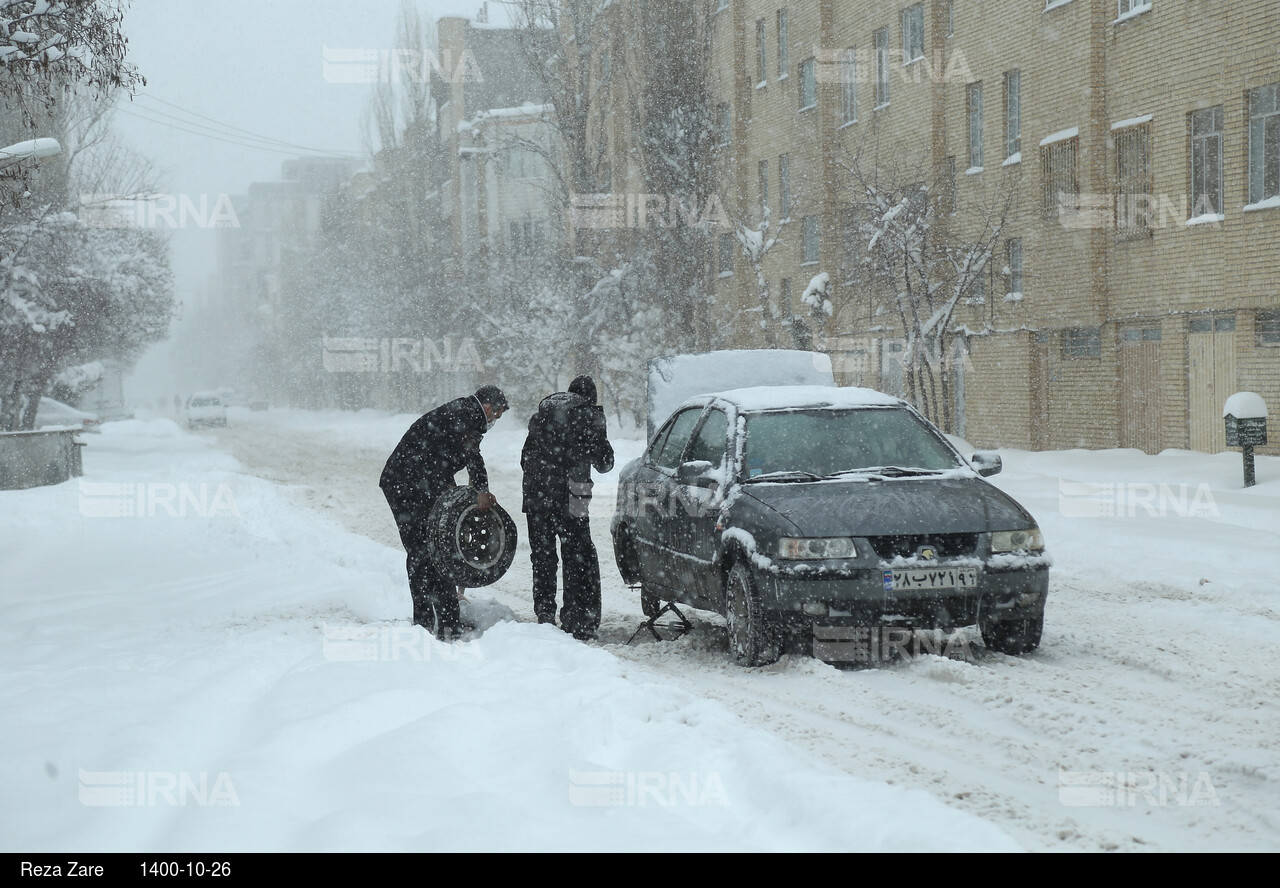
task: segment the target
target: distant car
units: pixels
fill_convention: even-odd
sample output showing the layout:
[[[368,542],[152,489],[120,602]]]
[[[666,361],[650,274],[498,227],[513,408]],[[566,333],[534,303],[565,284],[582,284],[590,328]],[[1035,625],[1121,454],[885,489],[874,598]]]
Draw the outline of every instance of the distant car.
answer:
[[[86,431],[97,432],[101,430],[101,421],[97,414],[80,410],[50,398],[42,397],[36,414],[35,429],[58,427],[76,427]]]
[[[640,585],[642,610],[654,617],[663,601],[681,602],[726,616],[732,654],[741,665],[763,665],[798,646],[826,659],[848,659],[820,639],[868,637],[865,628],[949,629],[977,624],[988,649],[1015,654],[1033,651],[1041,641],[1049,568],[1042,534],[1026,509],[981,477],[1000,471],[1000,457],[980,452],[967,462],[945,436],[905,401],[867,389],[781,386],[738,390],[689,398],[657,431],[643,456],[622,468],[612,531],[617,562],[624,581]]]
[[[194,393],[188,400],[186,406],[186,415],[189,428],[195,428],[202,425],[227,427],[227,417],[226,406],[219,394],[212,392]]]

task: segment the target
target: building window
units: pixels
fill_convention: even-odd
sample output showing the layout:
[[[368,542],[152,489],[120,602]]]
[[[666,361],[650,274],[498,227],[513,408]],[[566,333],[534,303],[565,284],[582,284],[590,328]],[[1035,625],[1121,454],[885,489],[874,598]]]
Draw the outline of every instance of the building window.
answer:
[[[727,103],[718,103],[716,115],[718,124],[718,146],[725,146],[729,145],[731,140],[731,131],[732,127],[730,105]]]
[[[799,95],[800,111],[816,106],[815,60],[811,58],[801,62],[799,69],[800,80],[799,87]]]
[[[1256,316],[1255,323],[1255,330],[1257,345],[1262,346],[1280,346],[1280,311],[1259,311]]]
[[[779,159],[779,209],[782,220],[790,218],[791,208],[790,165],[789,154],[782,154]]]
[[[819,220],[817,216],[806,216],[803,220],[803,264],[819,263]]]
[[[1042,146],[1041,150],[1042,210],[1046,218],[1052,219],[1058,217],[1062,209],[1078,210],[1079,181],[1077,168],[1078,146],[1078,137],[1070,137]]]
[[[788,12],[786,8],[777,10],[777,31],[778,79],[785,79],[788,75],[789,63],[788,40]]]
[[[841,281],[850,282],[855,278],[865,251],[863,250],[862,215],[857,209],[847,208],[841,214],[841,227],[843,254],[843,266],[841,270]]]
[[[841,94],[841,125],[856,122],[857,118],[856,69],[856,53],[852,47],[843,51],[840,56]]]
[[[1020,81],[1020,70],[1015,69],[1004,73],[1005,159],[1020,156],[1021,148]]]
[[[983,154],[983,85],[981,81],[967,85],[968,145],[968,161],[970,170],[982,169],[984,164]]]
[[[763,208],[767,209],[769,204],[769,165],[767,160],[761,160],[758,164],[758,176],[760,203]]]
[[[1192,112],[1190,117],[1191,159],[1191,217],[1221,215],[1223,210],[1222,191],[1222,143],[1223,111],[1222,106]]]
[[[723,277],[732,275],[734,270],[735,250],[735,235],[731,233],[723,233],[719,235],[718,252],[718,274]]]
[[[1115,151],[1116,192],[1114,221],[1117,237],[1137,237],[1150,235],[1154,200],[1152,193],[1150,153],[1150,123],[1145,123],[1115,130],[1112,135]]]
[[[873,43],[875,55],[876,72],[875,83],[875,103],[877,108],[887,106],[890,100],[889,65],[889,33],[888,28],[881,28],[873,33]]]
[[[948,0],[947,5],[947,17],[946,36],[950,37],[954,35],[954,9],[955,5],[954,0]]]
[[[767,29],[765,19],[759,19],[756,26],[757,46],[757,84],[762,85],[766,82],[768,61],[767,56]]]
[[[1064,358],[1088,358],[1101,356],[1101,329],[1097,327],[1077,328],[1065,330],[1062,335],[1062,353]]]
[[[1280,82],[1249,91],[1249,204],[1256,204],[1269,199],[1280,197]]]
[[[1023,290],[1023,264],[1022,241],[1019,237],[1007,241],[1006,248],[1008,287],[1008,296],[1021,297]]]
[[[729,4],[729,0],[717,0],[717,5],[716,10],[717,12],[728,8]]]
[[[924,57],[924,12],[922,4],[917,4],[901,11],[900,16],[902,36],[903,61],[904,65]]]
[[[1152,0],[1118,0],[1118,17],[1122,18],[1126,16],[1135,14],[1150,9],[1152,5]]]

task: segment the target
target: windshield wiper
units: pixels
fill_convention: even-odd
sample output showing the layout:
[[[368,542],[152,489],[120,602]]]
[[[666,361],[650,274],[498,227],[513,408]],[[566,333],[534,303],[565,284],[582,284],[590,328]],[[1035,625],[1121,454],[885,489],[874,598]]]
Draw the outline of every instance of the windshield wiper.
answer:
[[[741,483],[749,483],[761,481],[781,482],[794,481],[817,481],[822,480],[821,476],[807,471],[787,470],[752,476],[746,479]]]
[[[844,470],[830,474],[826,478],[834,478],[847,475],[856,474],[874,475],[893,478],[900,477],[925,476],[938,474],[946,470],[936,469],[912,468],[896,466],[878,466]]]

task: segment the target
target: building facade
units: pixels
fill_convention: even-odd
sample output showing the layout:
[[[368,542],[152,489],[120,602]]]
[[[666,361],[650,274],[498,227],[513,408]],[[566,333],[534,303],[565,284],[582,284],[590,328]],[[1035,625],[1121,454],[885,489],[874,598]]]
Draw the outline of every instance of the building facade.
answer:
[[[809,310],[800,300],[813,278],[826,274],[836,309],[821,344],[831,350],[846,382],[893,390],[901,385],[900,355],[908,332],[889,315],[870,314],[857,282],[857,239],[847,237],[851,167],[879,158],[915,156],[954,190],[945,236],[963,240],[981,209],[1012,195],[979,298],[964,299],[953,316],[960,344],[953,361],[954,428],[980,446],[1223,450],[1222,403],[1237,390],[1255,391],[1280,406],[1280,115],[1280,5],[1259,0],[1214,5],[1163,0],[807,0],[715,0],[713,84],[727,144],[720,181],[740,217],[761,219],[766,206],[779,244],[761,261],[778,317]],[[760,286],[740,250],[720,256],[715,286],[742,306],[756,305]],[[732,334],[739,345],[762,345],[758,324],[740,324]]]

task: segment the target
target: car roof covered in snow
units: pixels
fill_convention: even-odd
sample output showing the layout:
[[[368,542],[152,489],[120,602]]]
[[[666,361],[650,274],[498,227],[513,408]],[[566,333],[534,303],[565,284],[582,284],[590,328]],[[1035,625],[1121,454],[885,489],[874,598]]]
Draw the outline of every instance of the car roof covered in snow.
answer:
[[[687,400],[683,406],[700,406],[717,399],[733,405],[741,412],[815,408],[844,408],[905,406],[906,402],[899,398],[867,388],[822,386],[761,386],[736,389],[703,395]]]

